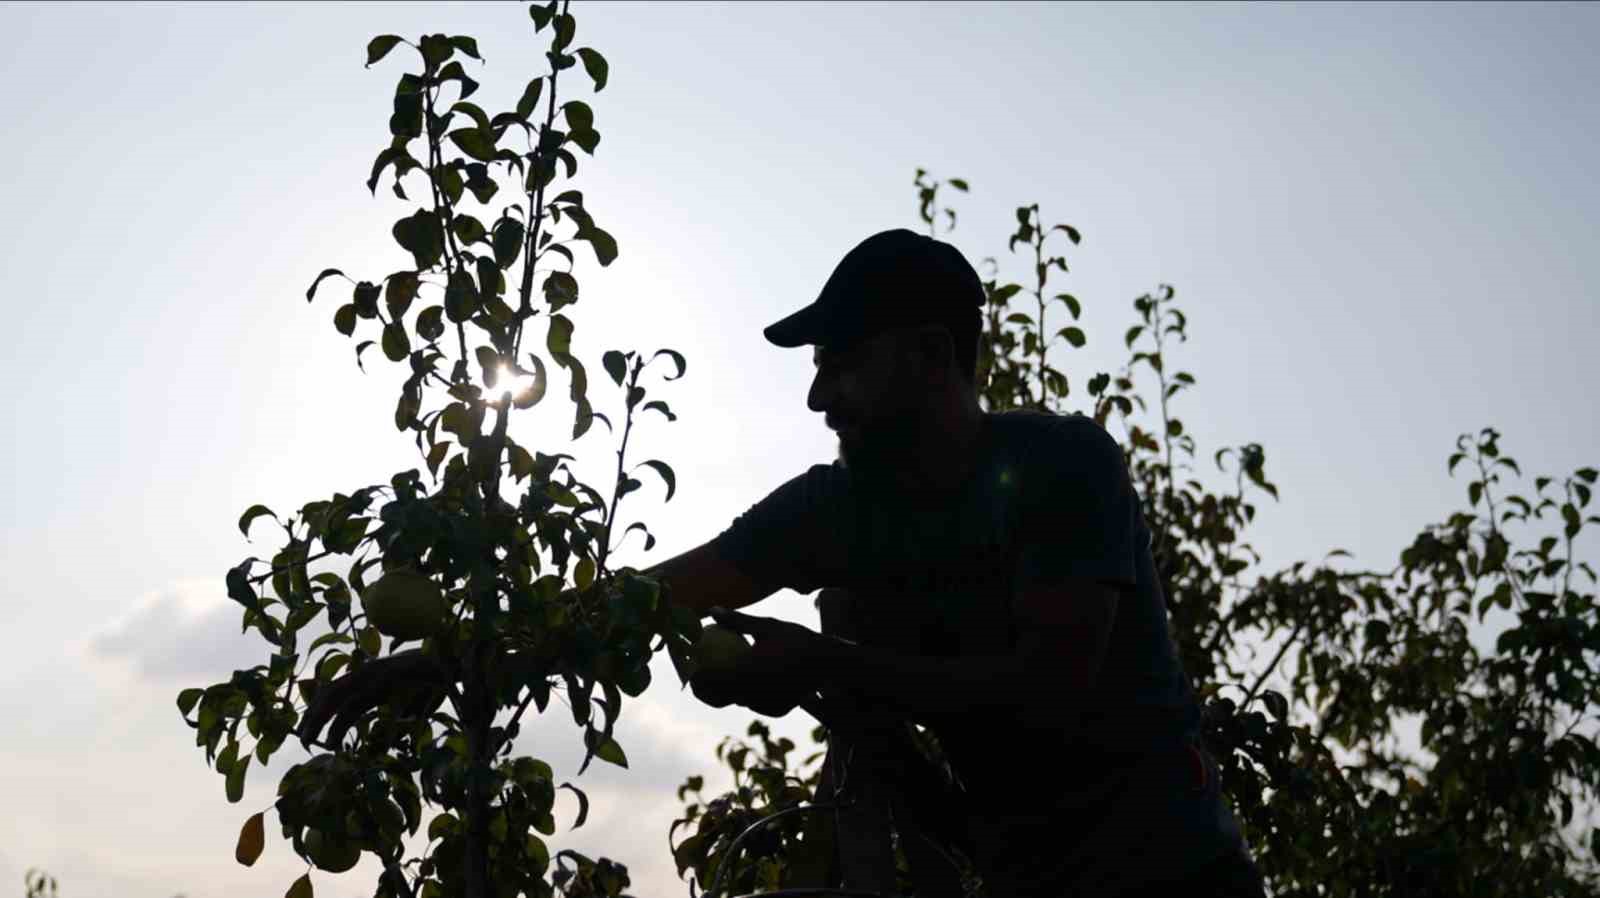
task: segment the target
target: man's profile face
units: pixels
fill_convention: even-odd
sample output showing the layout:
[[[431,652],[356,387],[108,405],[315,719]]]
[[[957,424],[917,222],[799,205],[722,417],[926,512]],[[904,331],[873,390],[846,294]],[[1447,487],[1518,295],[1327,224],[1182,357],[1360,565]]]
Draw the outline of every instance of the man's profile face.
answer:
[[[905,374],[904,360],[894,333],[886,333],[848,347],[815,346],[813,356],[816,372],[808,397],[808,407],[824,414],[827,426],[838,434],[840,456],[847,466],[866,478],[881,481],[909,455],[915,452],[918,424],[924,397]]]

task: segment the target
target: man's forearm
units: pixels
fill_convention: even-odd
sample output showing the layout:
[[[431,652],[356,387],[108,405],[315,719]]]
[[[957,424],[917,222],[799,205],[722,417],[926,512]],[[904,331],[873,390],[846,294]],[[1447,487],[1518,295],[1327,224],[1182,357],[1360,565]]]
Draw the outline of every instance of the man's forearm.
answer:
[[[941,658],[902,654],[864,646],[825,636],[818,656],[816,676],[823,693],[854,694],[911,716],[947,714],[982,707],[1020,706],[1032,669],[1021,655]]]

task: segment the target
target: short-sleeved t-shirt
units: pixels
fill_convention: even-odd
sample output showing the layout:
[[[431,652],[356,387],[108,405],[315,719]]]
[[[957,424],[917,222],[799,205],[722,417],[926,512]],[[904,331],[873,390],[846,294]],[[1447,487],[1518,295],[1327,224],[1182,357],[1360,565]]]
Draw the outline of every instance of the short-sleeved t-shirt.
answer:
[[[1196,756],[1188,747],[1198,734],[1199,706],[1178,659],[1150,552],[1150,536],[1119,445],[1090,418],[1019,410],[985,414],[975,468],[962,484],[940,494],[909,495],[857,478],[841,463],[812,466],[740,515],[716,540],[720,556],[760,583],[807,592],[826,587],[848,590],[864,643],[933,657],[1001,655],[1015,651],[1019,637],[1011,603],[1021,589],[1076,577],[1107,581],[1121,588],[1105,662],[1091,695],[1066,697],[1058,684],[1038,683],[1020,711],[982,708],[919,720],[937,735],[965,789],[979,840],[989,831],[993,864],[1012,868],[1018,888],[1074,888],[1076,882],[1137,884],[1167,868],[1180,873],[1239,845],[1237,827],[1212,785],[1196,792]],[[1125,844],[1154,838],[1169,848]]]

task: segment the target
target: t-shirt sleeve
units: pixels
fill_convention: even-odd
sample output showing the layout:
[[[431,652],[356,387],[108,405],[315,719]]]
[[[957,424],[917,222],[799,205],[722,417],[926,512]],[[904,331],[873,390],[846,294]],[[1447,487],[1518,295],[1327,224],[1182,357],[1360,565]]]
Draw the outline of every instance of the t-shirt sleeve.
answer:
[[[847,558],[846,550],[849,492],[846,474],[839,465],[816,465],[780,486],[736,518],[714,541],[718,554],[745,575],[764,585],[806,592],[841,582]]]
[[[1085,578],[1135,585],[1137,572],[1138,501],[1119,444],[1091,419],[1076,416],[1058,421],[1035,446],[1034,473],[1036,488],[1030,491],[1027,521],[1019,532],[1018,585],[1046,585],[1068,578]]]

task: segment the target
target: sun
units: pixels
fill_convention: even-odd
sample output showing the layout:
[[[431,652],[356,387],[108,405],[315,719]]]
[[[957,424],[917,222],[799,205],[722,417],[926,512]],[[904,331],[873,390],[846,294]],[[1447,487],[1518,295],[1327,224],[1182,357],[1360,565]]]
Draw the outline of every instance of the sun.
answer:
[[[535,374],[529,373],[519,374],[508,365],[501,364],[498,369],[495,384],[491,392],[497,396],[508,390],[512,392],[514,401],[523,401],[531,396],[543,393],[543,385]]]

